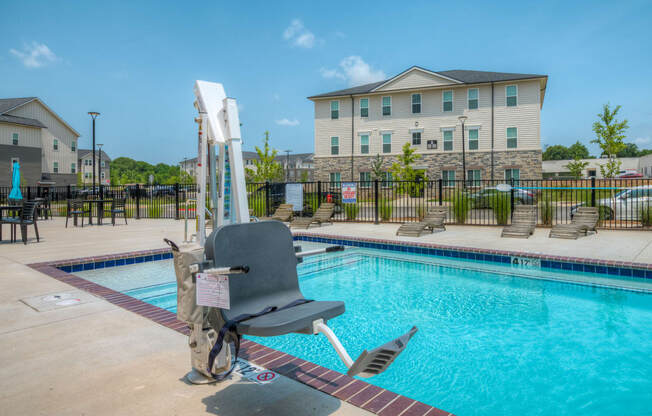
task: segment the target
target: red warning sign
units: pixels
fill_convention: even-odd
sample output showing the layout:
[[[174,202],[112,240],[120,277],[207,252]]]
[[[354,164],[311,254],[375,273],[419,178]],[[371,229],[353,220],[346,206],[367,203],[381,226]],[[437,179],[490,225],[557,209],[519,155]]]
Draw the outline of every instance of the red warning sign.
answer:
[[[257,380],[263,382],[269,382],[273,380],[277,375],[273,372],[268,371],[260,373],[256,376]]]

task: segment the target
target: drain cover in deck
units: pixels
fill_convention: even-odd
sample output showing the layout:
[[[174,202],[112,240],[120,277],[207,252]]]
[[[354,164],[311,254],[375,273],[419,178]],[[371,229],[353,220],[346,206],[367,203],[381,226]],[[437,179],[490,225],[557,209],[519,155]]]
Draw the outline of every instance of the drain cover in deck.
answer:
[[[95,301],[97,298],[86,292],[78,290],[72,290],[70,291],[47,294],[21,299],[22,302],[31,307],[37,311],[41,312],[64,308],[78,305]]]

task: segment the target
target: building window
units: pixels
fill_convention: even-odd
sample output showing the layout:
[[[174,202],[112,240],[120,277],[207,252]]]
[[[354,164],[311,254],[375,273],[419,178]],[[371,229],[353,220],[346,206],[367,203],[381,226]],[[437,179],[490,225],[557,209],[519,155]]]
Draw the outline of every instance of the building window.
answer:
[[[389,171],[385,171],[387,172],[383,172],[383,174],[381,178],[383,187],[390,187],[392,183],[393,179],[392,178],[392,173]]]
[[[53,150],[58,151],[58,141],[59,140],[55,139],[53,141]]]
[[[427,140],[427,149],[434,150],[432,149],[437,149],[437,140]]]
[[[382,97],[382,114],[383,116],[387,116],[391,115],[391,97],[389,96],[385,96],[387,97]]]
[[[90,173],[86,172],[84,175],[85,179],[90,179],[91,175]]]
[[[58,167],[59,169],[58,162],[54,162],[53,165],[53,171],[54,173],[58,173]]]
[[[515,127],[508,127],[506,132],[507,142],[507,148],[517,148],[517,128]]]
[[[471,170],[467,170],[466,181],[467,179],[467,185],[470,186],[474,186],[476,187],[481,185],[481,170],[477,169],[469,169]]]
[[[104,168],[105,168],[105,163],[104,159],[101,163],[101,167]]]
[[[337,137],[331,137],[331,155],[338,155],[339,153],[339,138]]]
[[[338,119],[339,117],[339,101],[331,101],[330,103],[331,115],[331,119]]]
[[[341,174],[338,172],[331,172],[329,175],[331,186],[339,186],[339,182],[341,182]]]
[[[468,141],[469,139],[468,146],[469,150],[477,150],[479,146],[479,129],[469,129],[468,132]]]
[[[105,172],[101,172],[101,179],[105,179]]]
[[[359,173],[360,181],[360,186],[365,188],[369,188],[371,185],[371,173],[369,172],[361,172]]]
[[[412,132],[412,145],[417,146],[421,145],[421,132]]]
[[[450,187],[454,187],[455,185],[455,171],[453,170],[443,170],[442,173],[443,186]]]
[[[453,92],[454,91],[450,90],[448,91],[444,91],[443,94],[443,111],[446,112],[452,112],[453,110]]]
[[[453,130],[444,130],[443,133],[444,151],[452,151],[453,149]]]
[[[12,138],[12,144],[17,146],[19,143],[19,134],[17,133],[13,133]]]
[[[507,181],[512,181],[510,180],[518,181],[520,178],[520,170],[515,168],[511,168],[509,169],[505,169],[505,174],[504,174],[506,182]]]
[[[71,144],[71,151],[74,151],[72,152],[76,151],[76,141],[72,141]]]
[[[74,168],[76,168],[75,163],[71,163],[71,173],[74,173],[72,174],[76,173],[76,169]]]
[[[421,113],[421,94],[412,94],[412,113],[415,114]]]
[[[366,135],[360,135],[360,150],[361,154],[368,154],[369,152],[369,135],[365,134]]]
[[[363,117],[368,117],[368,107],[369,103],[368,98],[361,98],[360,101],[360,116]]]
[[[478,109],[479,103],[479,91],[477,88],[473,88],[468,90],[468,109]]]
[[[510,86],[506,86],[506,106],[517,106],[517,103],[518,89],[516,85],[508,85]]]
[[[382,145],[383,153],[391,153],[391,133],[386,133],[382,134]]]

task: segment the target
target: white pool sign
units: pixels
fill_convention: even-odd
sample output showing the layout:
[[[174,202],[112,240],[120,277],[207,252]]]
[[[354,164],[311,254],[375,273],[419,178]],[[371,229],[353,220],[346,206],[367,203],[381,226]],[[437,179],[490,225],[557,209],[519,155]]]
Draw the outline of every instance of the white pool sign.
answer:
[[[357,203],[357,184],[353,182],[343,182],[341,186],[342,198],[342,203]]]
[[[511,185],[503,183],[496,186],[496,189],[501,192],[508,192],[512,190],[512,189]]]
[[[299,211],[303,209],[303,184],[299,183],[290,183],[285,185],[286,203],[289,204],[293,204],[293,211]]]
[[[252,381],[258,384],[268,384],[277,380],[279,377],[278,373],[272,371],[256,365],[249,362],[240,358],[238,358],[235,365],[235,372]]]

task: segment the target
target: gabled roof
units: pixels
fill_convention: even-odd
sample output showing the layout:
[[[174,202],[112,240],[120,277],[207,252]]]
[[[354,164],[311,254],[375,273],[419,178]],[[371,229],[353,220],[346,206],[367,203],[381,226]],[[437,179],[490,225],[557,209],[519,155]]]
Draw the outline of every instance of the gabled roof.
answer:
[[[42,128],[47,128],[41,122],[35,119],[21,117],[8,115],[4,115],[0,114],[0,123],[8,123],[33,127]]]
[[[441,77],[450,80],[452,84],[473,84],[508,81],[530,79],[538,79],[542,78],[547,79],[547,75],[510,73],[464,70],[450,70],[437,72],[416,66],[414,66],[386,80],[377,82],[307,97],[311,99],[333,97],[340,96],[365,94],[374,92],[383,86],[412,71],[417,70]]]
[[[91,149],[78,149],[78,159],[82,159],[92,153]],[[102,159],[105,160],[111,161],[111,158],[108,156],[104,150],[101,151],[102,155]],[[99,157],[99,151],[96,151],[96,156]],[[92,160],[92,156],[88,156],[91,158]]]
[[[64,120],[41,100],[37,97],[26,97],[22,98],[10,98],[0,99],[0,115],[6,115],[5,113],[29,103],[35,100],[40,104],[58,120],[66,127],[79,137],[81,135]],[[26,120],[32,120],[33,122],[40,123],[39,127],[46,128],[44,125],[37,120],[20,117],[17,117]]]

